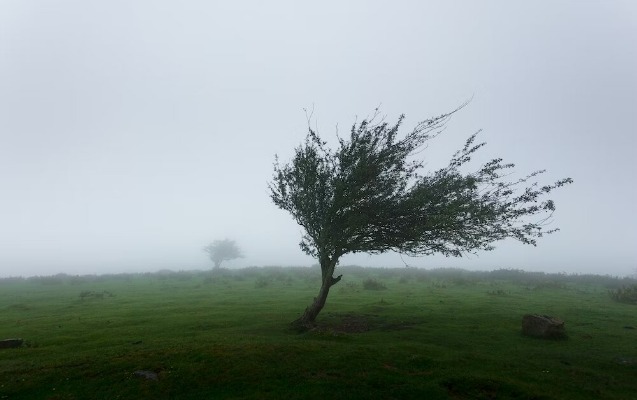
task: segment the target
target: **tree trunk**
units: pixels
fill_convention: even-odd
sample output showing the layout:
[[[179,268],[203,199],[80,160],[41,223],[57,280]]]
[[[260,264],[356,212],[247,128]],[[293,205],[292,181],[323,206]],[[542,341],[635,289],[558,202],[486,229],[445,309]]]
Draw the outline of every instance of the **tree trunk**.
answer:
[[[315,326],[315,319],[323,308],[325,304],[330,288],[341,280],[342,274],[335,278],[332,276],[337,262],[332,260],[321,261],[322,277],[322,284],[318,296],[314,298],[312,304],[308,306],[300,317],[291,324],[294,329],[301,331],[309,330]]]

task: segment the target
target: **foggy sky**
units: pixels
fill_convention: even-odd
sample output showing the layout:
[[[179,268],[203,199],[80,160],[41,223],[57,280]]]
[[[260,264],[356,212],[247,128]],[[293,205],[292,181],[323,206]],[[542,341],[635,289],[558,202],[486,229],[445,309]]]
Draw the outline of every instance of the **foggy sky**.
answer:
[[[260,265],[310,265],[316,262],[298,249],[301,231],[289,215],[272,205],[267,188],[275,153],[286,162],[307,131],[305,108],[314,110],[313,125],[333,144],[337,127],[342,132],[378,106],[391,122],[404,112],[406,131],[422,120],[451,110],[473,96],[471,104],[456,115],[423,155],[430,170],[442,167],[472,132],[483,129],[480,139],[488,143],[473,165],[496,156],[516,164],[516,178],[538,169],[546,169],[541,184],[571,176],[575,182],[552,195],[558,206],[551,226],[562,230],[541,240],[536,248],[510,240],[496,244],[497,250],[465,258],[346,255],[340,263],[379,266],[459,267],[470,269],[516,268],[556,272],[628,275],[637,269],[636,228],[637,71],[637,3],[630,1],[394,1],[225,1],[43,1],[7,0],[0,2],[0,276],[64,273],[74,274],[211,268],[202,247],[216,239],[232,238],[247,257],[227,263],[229,267]]]

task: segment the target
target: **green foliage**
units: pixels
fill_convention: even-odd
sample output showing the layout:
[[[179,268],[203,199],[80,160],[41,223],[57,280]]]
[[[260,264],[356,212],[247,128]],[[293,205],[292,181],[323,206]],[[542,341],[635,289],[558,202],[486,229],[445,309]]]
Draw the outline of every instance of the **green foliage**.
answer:
[[[289,212],[306,231],[300,246],[307,253],[319,258],[337,259],[343,254],[360,252],[379,253],[393,250],[413,255],[441,253],[450,256],[460,256],[467,252],[493,249],[492,242],[510,237],[527,244],[536,245],[536,239],[557,229],[544,230],[544,223],[555,209],[554,201],[543,198],[557,188],[572,182],[570,177],[542,187],[532,180],[545,171],[537,171],[517,180],[507,181],[514,164],[504,164],[501,159],[493,159],[471,173],[460,172],[484,143],[475,144],[477,133],[470,136],[464,147],[454,155],[447,166],[430,174],[422,175],[423,162],[412,159],[428,141],[437,135],[457,109],[450,113],[423,121],[401,139],[398,133],[404,116],[392,125],[384,121],[376,122],[378,112],[372,117],[352,126],[349,140],[339,138],[339,146],[334,150],[328,149],[318,133],[310,129],[304,144],[297,148],[291,162],[282,166],[276,161],[274,178],[270,185],[272,201],[279,207]],[[528,222],[528,216],[547,215],[536,222]]]
[[[618,302],[632,304],[637,304],[637,284],[627,286],[623,286],[613,290],[609,290],[609,294],[612,299]]]

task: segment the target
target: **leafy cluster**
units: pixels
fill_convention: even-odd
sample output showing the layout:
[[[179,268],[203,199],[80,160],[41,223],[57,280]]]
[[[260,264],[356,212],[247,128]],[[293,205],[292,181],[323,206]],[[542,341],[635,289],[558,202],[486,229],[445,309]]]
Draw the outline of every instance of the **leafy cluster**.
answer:
[[[421,122],[401,139],[399,132],[404,115],[393,126],[384,121],[376,122],[378,110],[374,116],[352,126],[348,140],[340,138],[336,149],[332,151],[311,127],[304,143],[295,149],[295,154],[290,163],[282,165],[276,160],[274,178],[270,184],[271,198],[278,207],[289,212],[306,231],[299,246],[308,254],[323,259],[337,260],[341,255],[358,252],[381,253],[392,250],[411,255],[442,254],[449,256],[458,256],[480,250],[493,250],[493,242],[510,237],[526,244],[536,245],[536,239],[555,230],[544,230],[547,220],[555,209],[553,201],[544,197],[555,189],[573,181],[569,177],[541,187],[532,179],[545,172],[541,169],[514,181],[505,180],[515,164],[505,163],[499,158],[491,160],[473,172],[463,173],[462,169],[485,143],[475,143],[478,132],[470,136],[462,149],[456,152],[446,167],[423,175],[423,162],[414,158],[428,141],[440,133],[446,122],[461,107],[451,112]],[[537,214],[543,217],[532,220]]]

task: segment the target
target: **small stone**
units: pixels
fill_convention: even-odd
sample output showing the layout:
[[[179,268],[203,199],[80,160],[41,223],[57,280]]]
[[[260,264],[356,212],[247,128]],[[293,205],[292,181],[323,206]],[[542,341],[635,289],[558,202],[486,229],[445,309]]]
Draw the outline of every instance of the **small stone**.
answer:
[[[522,325],[522,332],[524,335],[547,339],[562,339],[566,338],[566,334],[563,320],[546,315],[528,314],[523,316]]]
[[[0,340],[0,349],[12,348],[16,348],[21,347],[23,343],[23,339],[17,338],[10,338],[12,339],[8,339]]]
[[[144,370],[138,370],[133,373],[133,375],[141,378],[145,378],[145,379],[157,381],[159,378],[158,374],[152,371]]]
[[[627,357],[619,356],[621,357],[617,357],[613,360],[618,364],[631,366],[637,364],[637,359]]]

